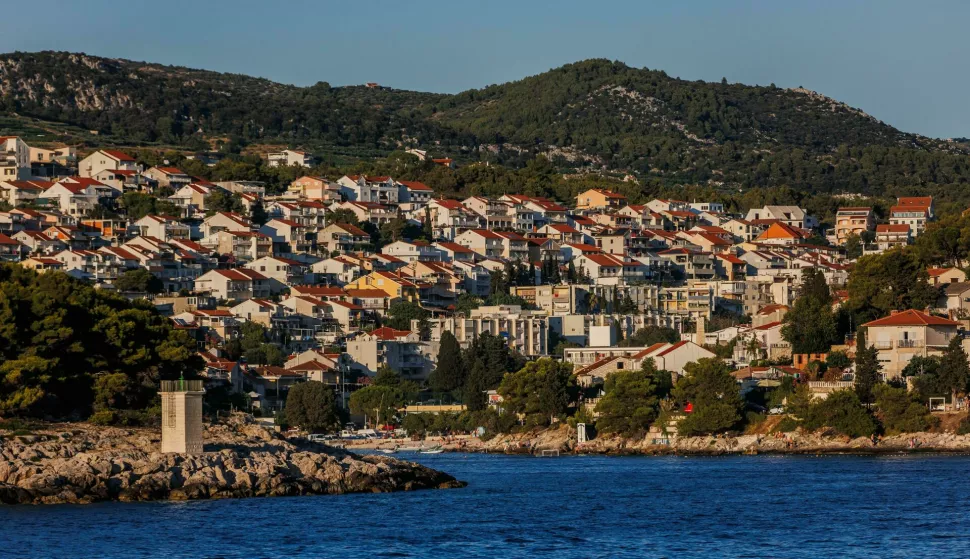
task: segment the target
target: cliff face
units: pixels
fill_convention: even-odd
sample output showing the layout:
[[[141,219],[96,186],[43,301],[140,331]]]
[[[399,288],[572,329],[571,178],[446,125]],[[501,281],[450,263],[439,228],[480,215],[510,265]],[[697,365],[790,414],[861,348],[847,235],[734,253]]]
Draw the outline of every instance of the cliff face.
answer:
[[[252,423],[236,418],[229,424],[207,427],[205,434],[205,453],[196,457],[159,453],[159,434],[155,431],[70,426],[69,430],[55,430],[27,436],[6,436],[0,440],[0,503],[11,504],[87,503],[112,500],[129,501],[166,500],[404,491],[419,489],[463,487],[463,483],[446,474],[415,464],[386,457],[362,456],[303,440],[285,440]]]

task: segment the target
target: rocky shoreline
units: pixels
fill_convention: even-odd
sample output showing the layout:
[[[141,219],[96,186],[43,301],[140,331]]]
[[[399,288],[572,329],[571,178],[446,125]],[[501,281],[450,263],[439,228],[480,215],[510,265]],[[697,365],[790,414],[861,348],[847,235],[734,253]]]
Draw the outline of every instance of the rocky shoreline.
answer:
[[[775,455],[895,454],[908,453],[970,454],[970,435],[921,432],[884,437],[875,442],[867,437],[851,438],[837,435],[828,431],[808,432],[799,431],[782,434],[690,437],[673,438],[666,444],[655,444],[653,435],[639,440],[613,436],[601,436],[582,444],[577,443],[574,430],[562,425],[562,428],[541,430],[529,433],[493,438],[474,450],[486,452],[539,454],[544,450],[556,450],[565,454],[717,456],[770,454]]]
[[[464,483],[447,474],[416,464],[382,456],[363,456],[303,439],[284,439],[242,417],[235,417],[227,423],[207,426],[204,433],[205,453],[195,456],[159,453],[160,433],[152,429],[101,428],[82,424],[54,425],[27,435],[17,435],[0,431],[0,504],[24,504],[90,503],[102,501],[125,501],[180,500],[405,491],[423,489],[464,487]]]
[[[874,442],[868,438],[849,438],[824,430],[812,433],[802,431],[780,434],[776,433],[727,436],[683,437],[670,439],[669,444],[655,444],[656,434],[637,439],[603,435],[583,444],[577,443],[575,430],[563,425],[556,428],[538,429],[529,432],[497,436],[485,441],[469,436],[445,438],[430,438],[422,442],[426,445],[440,445],[444,451],[458,452],[509,454],[540,454],[544,451],[557,451],[561,454],[718,456],[723,455],[751,455],[762,454],[785,455],[938,453],[943,454],[970,454],[970,435],[922,432],[884,437]],[[383,441],[359,443],[352,447],[364,449],[392,448],[400,443]]]

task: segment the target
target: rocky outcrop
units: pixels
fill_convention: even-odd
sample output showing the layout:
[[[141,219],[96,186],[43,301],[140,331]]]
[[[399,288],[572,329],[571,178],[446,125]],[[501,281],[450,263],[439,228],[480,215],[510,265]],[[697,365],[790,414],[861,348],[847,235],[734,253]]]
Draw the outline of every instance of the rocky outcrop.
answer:
[[[206,427],[205,453],[193,456],[160,453],[160,435],[156,430],[108,428],[71,425],[23,436],[0,433],[0,504],[86,503],[114,500],[127,501],[170,500],[402,491],[421,489],[463,487],[463,483],[444,473],[416,464],[381,456],[361,456],[303,439],[284,439],[243,418],[236,417],[228,423]]]

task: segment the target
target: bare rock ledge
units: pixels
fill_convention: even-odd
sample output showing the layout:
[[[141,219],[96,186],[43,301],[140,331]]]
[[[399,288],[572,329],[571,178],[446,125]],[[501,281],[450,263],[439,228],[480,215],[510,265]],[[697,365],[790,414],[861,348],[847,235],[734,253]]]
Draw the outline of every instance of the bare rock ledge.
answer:
[[[299,439],[286,440],[242,418],[234,417],[229,423],[209,426],[204,433],[205,451],[202,455],[190,456],[160,453],[160,435],[157,430],[143,429],[100,428],[87,425],[64,425],[31,435],[14,436],[0,432],[0,462],[0,504],[25,504],[89,503],[103,501],[134,501],[202,499],[405,491],[423,489],[465,487],[464,483],[447,474],[417,464],[380,456],[361,456],[328,446]]]

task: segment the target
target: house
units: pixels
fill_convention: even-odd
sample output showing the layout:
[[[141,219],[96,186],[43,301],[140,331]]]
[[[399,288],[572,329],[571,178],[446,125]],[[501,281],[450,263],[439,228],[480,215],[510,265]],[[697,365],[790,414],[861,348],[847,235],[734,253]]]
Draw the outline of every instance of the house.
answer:
[[[261,275],[269,279],[270,293],[280,293],[291,285],[304,284],[310,279],[309,272],[309,266],[296,260],[274,256],[265,256],[245,264],[246,268],[256,271]]]
[[[807,215],[804,210],[796,206],[771,205],[767,205],[762,208],[753,208],[749,210],[744,219],[747,221],[762,220],[774,220],[779,221],[789,226],[801,229],[809,229],[816,225],[813,218]]]
[[[0,260],[4,261],[13,262],[20,261],[22,256],[25,251],[26,247],[16,240],[0,232]]]
[[[709,253],[683,248],[674,248],[656,253],[658,257],[667,262],[667,269],[676,270],[679,279],[700,279],[705,280],[714,278],[715,272],[714,258]]]
[[[252,225],[248,218],[237,213],[231,212],[218,212],[206,218],[203,222],[201,228],[202,235],[205,237],[211,236],[221,231],[225,231],[248,232],[252,231]]]
[[[584,243],[590,240],[587,236],[570,225],[563,223],[552,223],[543,226],[538,229],[536,233],[546,238],[554,239],[564,243]]]
[[[134,223],[132,227],[136,230],[138,235],[154,237],[166,241],[173,239],[186,239],[190,237],[190,227],[169,216],[150,215],[145,216]]]
[[[937,304],[937,308],[945,310],[951,319],[963,319],[970,318],[970,282],[963,281],[958,282],[943,284],[943,289],[941,297]]]
[[[432,188],[419,181],[398,181],[399,188],[398,203],[403,211],[412,211],[426,206],[431,200],[433,196],[433,192]]]
[[[873,230],[875,225],[875,216],[872,208],[866,207],[844,207],[837,210],[836,217],[835,230],[836,244],[840,245],[844,245],[846,240],[851,236],[860,236],[865,232]]]
[[[267,154],[269,167],[294,166],[308,167],[312,166],[313,160],[311,155],[303,151],[287,149],[279,152],[271,152]]]
[[[429,344],[423,343],[416,332],[383,327],[364,333],[347,342],[347,353],[350,358],[350,370],[362,375],[374,376],[380,367],[386,365],[398,372],[404,377],[411,380],[422,380],[431,370],[433,362]]]
[[[879,251],[885,251],[890,249],[903,247],[909,244],[911,240],[911,233],[913,230],[908,224],[894,224],[877,224],[875,234],[875,243]]]
[[[144,176],[156,182],[159,187],[169,187],[176,191],[189,184],[193,181],[192,177],[178,169],[173,167],[153,167],[144,172]]]
[[[630,259],[622,255],[599,253],[589,253],[582,255],[575,259],[577,269],[592,279],[597,285],[621,285],[631,282],[645,280],[648,270],[644,264],[634,259]]]
[[[345,285],[353,282],[368,272],[359,262],[341,255],[319,261],[312,264],[311,269],[317,281],[321,283],[340,285]]]
[[[345,175],[336,181],[341,188],[340,192],[347,201],[381,205],[398,205],[401,188],[390,176]]]
[[[899,378],[903,370],[913,357],[918,356],[925,357],[933,355],[941,355],[951,341],[957,334],[959,322],[935,316],[916,310],[907,310],[901,312],[893,311],[891,315],[863,324],[867,331],[866,342],[878,350],[878,357],[884,378],[888,380]]]
[[[114,171],[119,170],[139,171],[138,166],[134,158],[120,151],[114,150],[99,150],[81,160],[78,166],[78,172],[81,177],[92,178],[101,171],[108,170]]]
[[[273,218],[260,227],[259,231],[272,239],[274,252],[283,254],[292,253],[309,253],[315,251],[317,234],[313,232],[306,226],[296,221],[283,218]]]
[[[441,261],[442,255],[435,247],[424,241],[407,241],[399,240],[385,246],[381,249],[381,253],[393,256],[407,263],[418,261]]]
[[[22,230],[12,235],[12,238],[24,245],[29,252],[33,254],[52,254],[67,249],[69,245],[65,242],[57,238],[52,238],[39,231],[29,230]]]
[[[811,236],[809,232],[789,225],[783,222],[779,221],[772,224],[757,237],[754,242],[762,244],[783,245],[791,245],[800,243]]]
[[[673,343],[659,343],[646,347],[595,347],[567,348],[564,352],[564,361],[574,366],[573,374],[577,377],[578,383],[584,387],[602,383],[608,375],[616,371],[639,369],[647,359],[652,359],[659,370],[667,370],[677,376],[684,375],[684,368],[687,364],[706,358],[714,358],[715,354],[690,341],[681,341]]]
[[[346,286],[347,289],[377,289],[385,292],[392,302],[398,300],[419,301],[420,287],[418,283],[398,272],[376,271],[362,277]]]
[[[55,183],[32,180],[4,180],[0,179],[0,201],[4,201],[14,207],[34,202],[43,195],[44,191]]]
[[[323,177],[303,176],[294,180],[289,186],[287,190],[288,194],[310,199],[329,201],[340,201],[340,185],[332,182]]]
[[[475,252],[468,248],[457,243],[451,242],[437,242],[432,245],[442,256],[443,260],[455,262],[456,261],[471,262],[475,262]]]
[[[528,240],[517,233],[501,231],[493,231],[486,229],[472,229],[460,234],[455,238],[455,242],[486,258],[492,258],[501,257],[513,260],[529,260],[530,252]]]
[[[398,211],[397,206],[384,205],[376,202],[359,202],[349,201],[332,206],[336,209],[347,209],[354,213],[360,223],[369,222],[377,226],[383,225],[398,217]]]
[[[31,178],[31,169],[30,148],[21,138],[14,136],[0,136],[0,180],[7,181],[27,180]]]
[[[202,245],[207,247],[222,255],[229,255],[238,260],[249,261],[258,259],[272,254],[273,243],[271,238],[263,233],[248,231],[221,230],[201,240]]]
[[[356,252],[361,250],[372,241],[369,234],[358,227],[353,225],[340,223],[334,223],[317,232],[317,247],[330,253],[341,253]]]
[[[98,204],[98,194],[94,185],[81,185],[62,181],[54,184],[45,190],[38,198],[45,200],[50,204],[57,207],[62,213],[72,216],[84,216],[91,212]]]
[[[608,190],[594,188],[577,195],[577,199],[576,208],[589,210],[598,209],[618,209],[626,204],[626,197]]]
[[[191,183],[180,188],[172,195],[167,198],[181,209],[183,217],[193,217],[206,211],[205,201],[212,193],[212,187]]]
[[[896,205],[890,208],[889,223],[893,225],[904,225],[909,228],[911,237],[915,238],[925,230],[927,222],[933,219],[934,215],[934,206],[932,197],[899,197]]]
[[[33,270],[40,273],[50,271],[64,271],[64,266],[62,262],[54,258],[46,257],[30,257],[20,262],[20,265],[25,268]]]
[[[930,284],[935,286],[967,281],[967,276],[965,272],[958,268],[929,268],[927,271]]]
[[[221,269],[211,270],[194,280],[194,291],[208,293],[219,299],[238,301],[254,298],[268,298],[270,294],[270,287],[271,283],[267,277],[256,271],[244,268],[237,268],[233,269]]]

